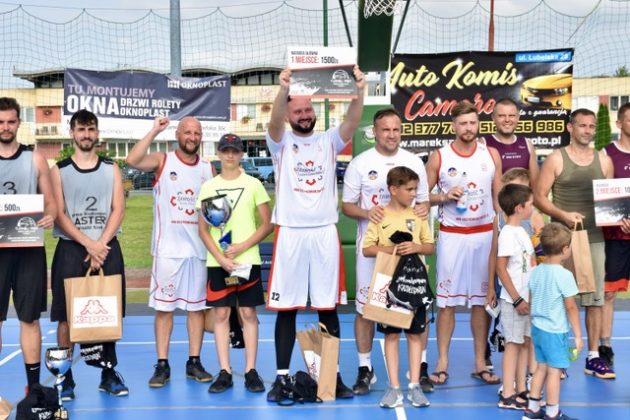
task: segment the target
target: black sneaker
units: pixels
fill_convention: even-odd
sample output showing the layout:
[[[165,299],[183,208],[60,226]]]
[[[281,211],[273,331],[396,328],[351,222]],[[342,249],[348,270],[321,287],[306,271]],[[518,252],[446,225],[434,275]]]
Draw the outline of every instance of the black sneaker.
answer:
[[[607,363],[610,368],[613,368],[614,364],[614,353],[612,347],[602,345],[598,347],[598,351],[601,359],[605,362]]]
[[[434,391],[434,387],[432,382],[430,381],[428,373],[428,364],[422,361],[420,371],[420,377],[419,382],[421,390],[425,393],[430,393]]]
[[[163,362],[158,362],[154,367],[155,369],[153,375],[149,381],[149,386],[152,388],[160,388],[164,386],[168,382],[170,378],[170,367],[167,363]]]
[[[245,373],[245,386],[248,391],[253,392],[264,392],[265,389],[264,384],[262,379],[258,373],[254,368]]]
[[[71,401],[75,399],[75,396],[74,389],[76,385],[74,381],[75,380],[70,379],[70,380],[66,378],[63,382],[62,385],[62,389],[60,395],[62,401]]]
[[[209,393],[221,393],[225,391],[233,386],[232,374],[227,372],[225,369],[221,369],[217,378],[210,386],[208,390]]]
[[[373,384],[376,383],[377,379],[374,373],[373,368],[371,369],[366,366],[360,366],[358,369],[358,373],[356,381],[352,389],[354,394],[359,395],[365,395],[369,393]]]
[[[272,388],[267,394],[267,402],[273,402],[277,403],[282,401],[284,397],[283,396],[283,390],[284,384],[289,381],[289,375],[277,375],[275,380],[272,386]]]
[[[354,395],[351,389],[346,386],[343,382],[340,374],[338,371],[337,375],[336,392],[336,398],[341,399],[348,399],[353,398]]]
[[[186,374],[187,378],[193,379],[197,381],[203,383],[212,381],[213,376],[205,370],[201,363],[199,359],[194,359],[193,361],[189,360],[186,363]]]
[[[99,390],[107,393],[114,396],[124,396],[128,395],[128,388],[125,386],[124,381],[120,373],[112,369],[103,369],[101,376],[101,382],[99,386]]]

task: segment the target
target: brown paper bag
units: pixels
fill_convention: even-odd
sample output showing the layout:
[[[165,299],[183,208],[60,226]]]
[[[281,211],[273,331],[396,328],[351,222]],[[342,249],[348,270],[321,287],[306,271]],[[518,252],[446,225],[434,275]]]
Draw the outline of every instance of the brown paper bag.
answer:
[[[212,333],[214,333],[214,312],[213,308],[209,308],[205,310],[204,317],[204,328],[205,332]]]
[[[74,343],[96,343],[116,341],[122,338],[122,282],[121,275],[104,276],[102,268],[98,275],[90,275],[89,270],[85,277],[67,278],[64,281],[66,300],[67,317],[70,331],[70,340]]]
[[[0,420],[7,420],[13,408],[9,401],[0,397]]]
[[[401,256],[396,255],[396,248],[394,248],[393,254],[379,252],[376,258],[373,275],[368,293],[368,299],[363,308],[363,317],[370,320],[394,327],[406,329],[410,327],[415,312],[396,305],[387,306],[387,290],[393,275]]]
[[[579,293],[588,293],[596,291],[594,274],[589,243],[588,235],[587,231],[583,228],[582,222],[578,223],[582,225],[580,230],[577,229],[578,222],[576,222],[573,229],[571,239],[571,257],[566,260],[564,264],[565,268],[571,271],[575,278],[578,287]]]
[[[339,338],[330,335],[323,324],[319,322],[319,329],[312,328],[304,331],[297,331],[296,336],[309,374],[318,384],[317,393],[317,397],[323,401],[331,401],[336,399],[336,391],[337,369],[339,353]]]

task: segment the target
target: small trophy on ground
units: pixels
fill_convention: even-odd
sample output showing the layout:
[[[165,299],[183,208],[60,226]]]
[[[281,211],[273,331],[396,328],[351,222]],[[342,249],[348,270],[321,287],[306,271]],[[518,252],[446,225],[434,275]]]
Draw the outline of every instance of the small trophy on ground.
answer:
[[[201,213],[205,221],[211,226],[219,228],[221,233],[219,240],[219,245],[224,252],[232,242],[231,231],[225,232],[225,227],[232,213],[232,209],[226,194],[218,194],[218,195],[204,199],[201,204]],[[230,277],[226,277],[225,280],[227,286],[239,285],[238,277],[231,275]]]
[[[64,420],[69,418],[67,410],[63,407],[63,403],[61,398],[62,384],[65,379],[65,375],[72,365],[72,349],[65,347],[54,347],[46,350],[45,359],[45,364],[48,369],[56,378],[55,385],[58,395],[59,408],[54,416],[54,420]]]

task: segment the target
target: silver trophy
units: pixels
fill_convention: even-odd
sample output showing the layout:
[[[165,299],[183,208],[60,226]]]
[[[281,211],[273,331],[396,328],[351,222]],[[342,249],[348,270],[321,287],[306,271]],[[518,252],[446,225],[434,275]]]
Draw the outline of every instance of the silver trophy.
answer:
[[[205,221],[210,225],[219,228],[221,232],[219,243],[221,249],[225,251],[232,242],[231,236],[231,232],[224,233],[225,226],[231,215],[232,209],[226,195],[224,194],[221,194],[202,200],[201,207],[201,211]]]
[[[54,347],[46,349],[45,360],[45,364],[48,369],[56,378],[55,385],[57,389],[59,408],[55,415],[54,419],[56,420],[69,419],[68,412],[63,406],[63,403],[61,398],[62,384],[65,379],[66,372],[71,368],[72,362],[72,349],[65,347]]]

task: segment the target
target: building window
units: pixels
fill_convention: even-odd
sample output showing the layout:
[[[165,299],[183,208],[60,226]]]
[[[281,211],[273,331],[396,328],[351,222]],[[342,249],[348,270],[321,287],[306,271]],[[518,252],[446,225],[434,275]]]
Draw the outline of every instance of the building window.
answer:
[[[21,121],[26,122],[34,122],[34,108],[32,107],[22,107],[21,110],[20,117]]]
[[[613,111],[617,111],[620,107],[629,102],[629,99],[630,95],[624,95],[622,96],[610,96],[610,110]]]
[[[248,117],[252,119],[256,117],[256,104],[237,104],[236,107],[236,120],[239,120],[245,117]]]

